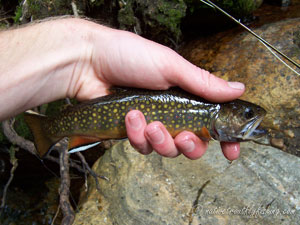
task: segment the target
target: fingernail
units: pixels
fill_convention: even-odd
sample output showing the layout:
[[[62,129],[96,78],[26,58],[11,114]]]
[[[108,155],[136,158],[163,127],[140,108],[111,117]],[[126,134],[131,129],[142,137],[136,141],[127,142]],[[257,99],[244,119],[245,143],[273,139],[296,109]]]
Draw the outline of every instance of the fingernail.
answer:
[[[180,147],[181,147],[183,151],[187,153],[187,152],[191,152],[194,151],[195,147],[195,144],[192,140],[188,139],[181,143]]]
[[[235,89],[243,90],[245,87],[243,83],[237,82],[228,82],[228,86]]]
[[[147,135],[152,143],[156,144],[160,144],[164,142],[164,135],[162,131],[159,126],[155,125],[157,126],[152,126],[149,130],[149,127],[146,131]]]
[[[131,127],[132,128],[136,130],[139,130],[141,128],[142,124],[141,118],[140,117],[138,113],[131,113],[130,115],[129,113],[128,121],[129,119],[129,124]]]

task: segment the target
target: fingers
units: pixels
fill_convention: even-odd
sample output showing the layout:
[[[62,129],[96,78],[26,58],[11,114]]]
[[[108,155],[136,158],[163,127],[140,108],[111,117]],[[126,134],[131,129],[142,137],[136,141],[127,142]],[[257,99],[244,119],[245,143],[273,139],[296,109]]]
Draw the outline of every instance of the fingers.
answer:
[[[221,147],[224,155],[227,159],[231,161],[237,159],[239,157],[240,151],[240,144],[238,143],[225,142],[221,142]]]
[[[201,157],[205,152],[208,146],[208,142],[205,142],[199,139],[194,133],[186,131],[184,131],[182,132],[176,136],[175,141],[175,143],[181,153],[183,153],[187,158],[192,159],[197,159]]]
[[[144,134],[144,131],[147,125],[146,121],[143,114],[140,111],[136,110],[132,110],[126,115],[125,120],[126,129],[127,131],[127,135],[132,146],[136,149],[141,153],[147,155],[145,154],[149,154],[152,152],[152,148],[148,142]]]
[[[175,63],[173,70],[175,74],[176,79],[174,79],[174,74],[170,74],[170,79],[172,79],[174,84],[175,85],[179,86],[187,91],[191,92],[213,102],[220,102],[229,101],[237,98],[241,96],[244,92],[245,88],[244,84],[237,82],[228,82],[220,78],[219,78],[205,70],[200,68],[193,65],[187,61],[181,61],[181,63]]]
[[[207,143],[202,141],[194,134],[190,132],[184,131],[177,135],[175,139],[173,138],[161,122],[154,122],[147,125],[145,119],[143,115],[140,111],[136,110],[132,110],[126,115],[125,120],[126,127],[127,131],[127,135],[132,146],[136,149],[143,154],[147,154],[151,153],[153,148],[158,154],[167,157],[176,157],[182,153],[188,158],[193,159],[197,159],[201,157],[204,153],[207,147]]]
[[[156,121],[156,122],[151,123],[146,127],[145,131],[145,135],[147,139],[155,151],[159,154],[163,156],[170,157],[175,157],[179,155],[180,154],[175,145],[173,138],[161,122]]]
[[[205,142],[200,139],[192,132],[184,131],[180,133],[173,140],[173,138],[161,122],[156,121],[147,125],[146,121],[143,114],[137,110],[132,110],[126,115],[125,120],[126,127],[127,131],[127,135],[132,146],[136,149],[143,154],[150,154],[154,150],[159,154],[166,157],[175,157],[183,153],[188,159],[197,159],[201,157],[205,152],[208,146],[208,142]],[[240,153],[240,147],[239,143],[221,142],[221,146],[224,156],[229,160],[234,160],[238,158]]]
[[[132,110],[126,115],[125,120],[127,135],[132,146],[136,149],[143,154],[148,154],[152,152],[152,149],[156,150],[160,155],[168,157],[174,157],[180,154],[179,153],[174,143],[173,139],[161,122],[154,122],[147,125],[146,121],[143,115],[140,111],[136,110]]]

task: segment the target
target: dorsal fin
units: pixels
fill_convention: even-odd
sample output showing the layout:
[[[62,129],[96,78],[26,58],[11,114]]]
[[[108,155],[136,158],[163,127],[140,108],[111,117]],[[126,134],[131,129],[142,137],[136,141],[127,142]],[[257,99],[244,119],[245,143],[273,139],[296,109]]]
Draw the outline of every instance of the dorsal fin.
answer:
[[[108,89],[111,94],[115,94],[122,93],[129,91],[130,91],[130,88],[123,87],[117,86],[113,86]]]

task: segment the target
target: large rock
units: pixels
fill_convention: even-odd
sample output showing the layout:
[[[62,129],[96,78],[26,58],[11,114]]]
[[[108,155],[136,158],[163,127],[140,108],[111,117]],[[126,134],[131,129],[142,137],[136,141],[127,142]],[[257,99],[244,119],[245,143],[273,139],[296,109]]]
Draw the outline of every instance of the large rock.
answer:
[[[200,67],[207,69],[223,79],[234,81],[240,81],[246,84],[246,91],[242,99],[256,103],[264,107],[268,113],[264,123],[266,127],[283,132],[277,135],[284,139],[284,149],[293,154],[300,156],[300,97],[300,77],[277,60],[256,38],[240,29],[236,29],[228,32],[220,33],[207,39],[199,39],[191,42],[183,48],[182,53],[188,60]],[[265,25],[253,30],[258,34],[296,62],[300,63],[300,18],[296,18]]]
[[[95,163],[93,168],[97,173],[108,177],[110,181],[100,180],[101,192],[97,192],[94,181],[90,178],[87,193],[83,190],[81,198],[80,210],[76,215],[75,224],[128,224],[249,224],[297,224],[300,220],[300,194],[299,190],[300,182],[300,159],[273,148],[250,143],[242,144],[242,153],[240,158],[231,164],[223,157],[218,142],[211,143],[207,152],[201,159],[192,161],[182,156],[172,159],[164,158],[154,153],[145,157],[138,153],[130,146],[129,141],[124,141],[117,144]]]

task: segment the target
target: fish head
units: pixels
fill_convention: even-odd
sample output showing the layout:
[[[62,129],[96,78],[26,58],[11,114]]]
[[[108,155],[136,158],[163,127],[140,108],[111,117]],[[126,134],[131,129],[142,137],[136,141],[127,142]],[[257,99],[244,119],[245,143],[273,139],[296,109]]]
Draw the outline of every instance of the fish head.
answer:
[[[267,131],[258,127],[266,114],[266,111],[261,107],[252,103],[240,100],[236,100],[228,103],[220,104],[220,108],[214,119],[212,121],[212,137],[217,140],[227,142],[238,142],[245,141],[254,140],[263,136],[268,133]]]

